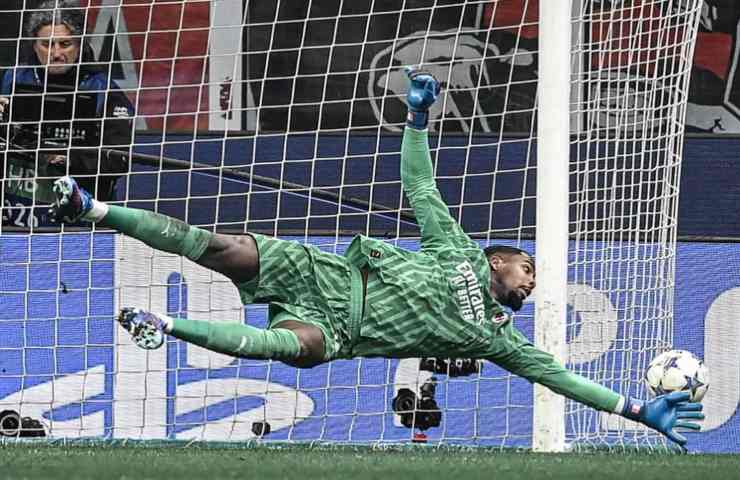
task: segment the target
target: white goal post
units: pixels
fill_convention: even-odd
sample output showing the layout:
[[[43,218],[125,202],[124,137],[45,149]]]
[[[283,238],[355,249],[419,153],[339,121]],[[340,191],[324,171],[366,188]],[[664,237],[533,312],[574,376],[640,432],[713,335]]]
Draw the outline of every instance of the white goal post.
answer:
[[[86,16],[83,40],[95,53],[94,66],[115,81],[135,109],[130,148],[122,148],[131,166],[116,178],[116,203],[158,211],[212,231],[277,235],[342,254],[355,234],[373,235],[413,251],[419,248],[419,228],[401,190],[399,164],[407,82],[402,67],[418,64],[442,80],[444,92],[431,111],[430,141],[438,186],[454,217],[482,247],[497,243],[521,247],[536,254],[538,290],[514,318],[518,329],[573,370],[626,395],[645,397],[641,376],[650,358],[672,345],[677,210],[686,102],[701,0],[339,0],[306,2],[229,0],[81,0]],[[63,173],[75,173],[74,159],[81,146],[111,155],[109,144],[48,143],[30,121],[18,130],[12,120],[3,140],[9,160],[3,179],[3,223],[0,227],[0,409],[39,421],[47,437],[201,441],[269,441],[385,444],[419,442],[562,451],[572,446],[663,445],[661,437],[613,415],[599,413],[529,384],[494,365],[457,359],[354,359],[300,371],[275,362],[232,359],[172,339],[161,349],[143,353],[113,322],[118,307],[131,305],[202,320],[266,325],[266,306],[242,306],[235,288],[224,278],[181,258],[156,251],[104,229],[27,222],[32,213],[46,209],[39,187],[60,172],[46,167],[45,154],[61,150],[71,159]],[[23,36],[7,75],[22,73],[34,38]],[[30,3],[14,13],[20,25],[37,7]],[[97,181],[112,174],[97,170],[77,173]],[[27,93],[3,92],[12,103]]]
[[[548,81],[538,81],[538,104],[537,157],[546,161],[538,162],[537,175],[536,269],[538,286],[535,304],[535,345],[553,355],[562,362],[567,361],[566,342],[567,288],[568,254],[570,135],[571,67],[571,40],[572,0],[540,2],[539,31],[541,40],[539,48],[538,76]],[[533,450],[563,451],[565,442],[565,399],[544,387],[536,385],[534,389],[534,407]]]
[[[600,11],[593,1],[540,2],[540,48],[538,102],[538,196],[537,219],[538,290],[536,317],[536,343],[587,376],[627,394],[645,395],[641,375],[651,356],[671,345],[679,178],[688,87],[701,2],[604,2],[615,8]],[[566,422],[583,425],[594,420],[576,404],[566,409],[564,399],[543,388],[535,387],[533,448],[545,451],[563,451],[571,441],[577,444],[585,439],[567,432]],[[603,414],[595,422],[604,433],[587,434],[588,441],[624,441],[651,444],[650,433],[636,424]],[[613,269],[636,276],[626,282],[634,284],[623,307],[572,284],[587,278],[603,292],[618,290],[623,278],[612,279]],[[589,357],[589,342],[624,342],[626,359],[614,360],[603,355],[591,365],[579,356]],[[597,318],[596,335],[589,339],[577,333]],[[633,169],[650,168],[661,173],[650,180]],[[634,160],[634,144],[659,146],[656,150],[641,151]],[[604,160],[604,172],[588,172],[589,166]],[[632,334],[649,331],[649,339],[633,342]]]

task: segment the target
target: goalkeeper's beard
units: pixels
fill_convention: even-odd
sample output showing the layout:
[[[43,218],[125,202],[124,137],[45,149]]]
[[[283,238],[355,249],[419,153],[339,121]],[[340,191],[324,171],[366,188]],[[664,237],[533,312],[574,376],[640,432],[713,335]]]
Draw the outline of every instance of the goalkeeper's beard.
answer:
[[[507,287],[497,279],[492,279],[492,285],[491,292],[493,297],[502,305],[510,308],[511,310],[516,312],[522,308],[524,300],[517,289],[511,289]]]
[[[523,305],[523,300],[519,294],[516,290],[511,290],[503,297],[506,297],[499,301],[503,305],[509,307],[513,311],[517,311],[521,309]]]

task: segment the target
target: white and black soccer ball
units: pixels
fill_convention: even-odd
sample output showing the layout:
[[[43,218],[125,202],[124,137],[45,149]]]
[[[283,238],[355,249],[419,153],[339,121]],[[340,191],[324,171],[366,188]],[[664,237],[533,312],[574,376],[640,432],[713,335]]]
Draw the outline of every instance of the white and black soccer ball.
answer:
[[[647,369],[645,377],[647,386],[650,392],[656,396],[667,394],[676,391],[689,391],[691,402],[700,402],[706,393],[709,386],[708,370],[704,362],[689,351],[681,350],[672,350],[660,354],[651,361]]]

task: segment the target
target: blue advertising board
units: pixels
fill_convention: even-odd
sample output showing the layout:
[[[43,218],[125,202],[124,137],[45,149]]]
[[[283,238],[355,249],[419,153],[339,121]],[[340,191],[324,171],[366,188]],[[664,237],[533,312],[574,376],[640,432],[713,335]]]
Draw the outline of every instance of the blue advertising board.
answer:
[[[307,441],[382,442],[410,440],[415,433],[401,424],[391,405],[401,387],[428,381],[433,374],[419,370],[419,360],[370,359],[337,361],[308,370],[296,370],[281,364],[210,356],[198,348],[173,339],[162,349],[148,353],[132,346],[114,322],[115,311],[126,298],[125,289],[136,289],[151,299],[158,294],[167,313],[197,318],[204,316],[202,279],[197,279],[195,270],[176,262],[159,267],[155,286],[137,280],[139,265],[127,272],[126,265],[152,252],[122,244],[111,234],[82,233],[59,235],[3,235],[0,246],[0,409],[20,409],[22,414],[42,419],[54,437],[75,437],[243,440],[255,437],[254,423],[269,422],[271,430],[265,439]],[[708,452],[740,452],[740,421],[736,415],[740,394],[737,346],[740,342],[740,245],[728,243],[681,243],[678,248],[673,333],[675,347],[689,350],[706,359],[712,383],[704,403],[708,418],[703,433],[689,433],[692,450]],[[532,386],[524,380],[510,377],[495,365],[485,363],[479,376],[449,378],[435,373],[435,399],[443,413],[441,425],[424,431],[429,440],[482,445],[530,446],[532,431]],[[265,306],[248,306],[242,318],[254,326],[265,326]],[[527,303],[517,319],[517,326],[532,338],[532,305]],[[618,358],[617,345],[607,342],[599,356]],[[210,301],[211,321],[219,316],[218,298]],[[211,295],[233,296],[236,292],[220,286]],[[417,249],[415,241],[401,241],[403,247]],[[311,239],[328,245],[336,239]],[[577,434],[569,421],[569,436]]]
[[[184,136],[173,135],[172,142],[162,146],[159,137],[137,134],[137,153],[197,162],[201,165],[197,171],[165,166],[166,170],[134,164],[126,182],[119,182],[118,197],[146,208],[156,204],[161,211],[198,225],[224,224],[233,227],[280,229],[369,231],[379,236],[399,230],[411,236],[416,229],[415,224],[395,215],[368,214],[367,205],[349,200],[354,199],[374,205],[373,212],[398,208],[401,200],[400,169],[400,137],[392,135],[282,135],[224,140],[220,138],[192,140]],[[467,232],[487,233],[493,224],[497,231],[534,235],[536,183],[536,142],[529,138],[508,138],[504,141],[497,136],[475,135],[470,146],[467,137],[430,135],[430,142],[438,186],[444,199]],[[740,149],[740,137],[695,137],[686,140],[681,169],[678,234],[684,236],[740,237],[740,222],[736,221],[736,207],[740,201],[740,171],[737,167],[737,153]],[[278,194],[273,186],[250,180],[249,175],[295,183]],[[342,202],[319,195],[318,189],[341,196]],[[593,188],[605,180],[597,175],[590,179]],[[226,173],[221,166],[242,173],[241,177]],[[488,208],[493,194],[496,200],[495,208]]]

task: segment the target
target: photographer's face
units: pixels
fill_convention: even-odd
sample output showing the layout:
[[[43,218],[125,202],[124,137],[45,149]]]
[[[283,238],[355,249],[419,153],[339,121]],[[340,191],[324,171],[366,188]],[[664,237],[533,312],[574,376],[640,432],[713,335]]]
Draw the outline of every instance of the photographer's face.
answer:
[[[77,62],[80,51],[80,42],[79,37],[73,37],[71,32],[66,25],[48,25],[41,28],[37,33],[37,37],[33,47],[36,54],[41,65],[47,65],[47,73],[50,75],[59,75],[68,72]]]

